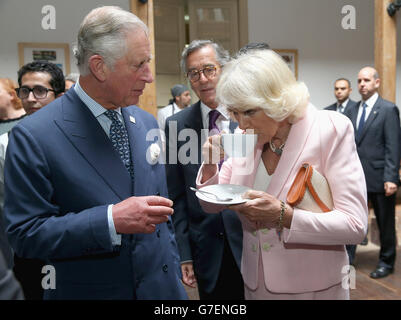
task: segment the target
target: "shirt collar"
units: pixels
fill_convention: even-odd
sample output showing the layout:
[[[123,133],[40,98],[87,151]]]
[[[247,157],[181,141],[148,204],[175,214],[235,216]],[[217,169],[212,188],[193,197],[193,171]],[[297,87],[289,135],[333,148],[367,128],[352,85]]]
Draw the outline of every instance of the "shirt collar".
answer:
[[[349,98],[347,99],[342,103],[340,104],[341,103],[337,102],[337,107],[342,106],[344,109],[346,107],[349,101]]]
[[[363,103],[366,103],[369,108],[373,107],[375,104],[379,96],[377,92],[371,96],[368,100],[364,101],[362,101],[361,105],[363,105]]]
[[[174,104],[172,104],[174,112],[177,112],[181,110],[178,105],[174,102],[172,103]]]
[[[201,101],[201,109],[202,117],[206,120],[209,113],[209,112],[213,110],[207,106]],[[228,112],[226,108],[220,105],[215,109],[220,112],[220,113],[224,118],[224,120],[230,120],[230,117]]]
[[[79,78],[74,87],[75,92],[78,96],[89,109],[96,118],[98,117],[108,110],[98,103],[87,94],[80,85],[79,80]],[[121,115],[121,108],[117,108],[113,110],[117,112]]]

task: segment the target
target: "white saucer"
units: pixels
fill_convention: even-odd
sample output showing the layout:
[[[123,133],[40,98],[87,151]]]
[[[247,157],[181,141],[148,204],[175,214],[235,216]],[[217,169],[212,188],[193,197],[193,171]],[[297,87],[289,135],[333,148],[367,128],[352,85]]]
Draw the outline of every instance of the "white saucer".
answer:
[[[240,185],[226,184],[217,184],[215,185],[206,186],[199,189],[215,194],[219,197],[224,198],[231,198],[234,200],[226,201],[219,201],[214,198],[213,195],[208,196],[199,192],[195,193],[198,198],[206,202],[216,204],[231,205],[244,203],[248,200],[241,197],[247,191],[251,188],[244,186]]]

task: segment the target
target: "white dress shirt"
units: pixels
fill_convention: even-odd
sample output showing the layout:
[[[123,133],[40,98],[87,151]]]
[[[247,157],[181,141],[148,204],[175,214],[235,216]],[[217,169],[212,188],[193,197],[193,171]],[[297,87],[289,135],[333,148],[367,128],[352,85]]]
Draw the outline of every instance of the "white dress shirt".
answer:
[[[344,111],[349,101],[349,98],[346,100],[341,104],[337,102],[337,112],[344,113]]]
[[[221,131],[226,131],[224,132],[229,133],[230,117],[225,107],[219,106],[215,109],[220,112],[221,115],[217,118],[216,123],[217,128]],[[205,129],[209,129],[209,113],[214,109],[212,109],[207,106],[201,101],[201,108],[202,120],[203,128]]]
[[[167,105],[167,106],[160,109],[157,113],[157,119],[159,126],[160,129],[165,130],[165,127],[166,119],[176,113],[180,112],[182,109],[178,107],[178,106],[174,101],[173,104]]]
[[[377,92],[368,99],[369,100],[364,101],[362,100],[359,107],[356,125],[358,130],[361,115],[362,117],[363,110],[363,106],[362,108],[363,103],[366,103],[367,107],[366,108],[365,119],[365,123],[368,118],[379,96]]]

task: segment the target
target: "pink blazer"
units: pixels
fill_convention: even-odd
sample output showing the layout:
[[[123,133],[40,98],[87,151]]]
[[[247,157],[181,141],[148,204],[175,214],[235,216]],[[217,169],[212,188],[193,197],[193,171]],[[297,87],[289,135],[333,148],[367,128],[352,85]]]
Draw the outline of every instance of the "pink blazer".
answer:
[[[243,227],[243,248],[241,270],[244,281],[250,289],[257,289],[258,262],[261,255],[266,287],[273,293],[300,293],[323,290],[340,283],[348,274],[344,266],[348,266],[348,259],[344,244],[358,244],[363,240],[367,230],[368,219],[367,194],[364,173],[356,149],[354,138],[354,130],[350,119],[336,112],[319,110],[309,103],[304,117],[292,126],[280,160],[266,192],[284,201],[298,170],[304,162],[309,162],[326,177],[330,185],[334,202],[334,210],[327,213],[319,213],[309,212],[295,208],[292,223],[290,229],[284,229],[280,243],[274,226],[253,224],[243,216],[239,214]],[[262,146],[257,146],[254,153],[247,159],[229,159],[223,164],[221,171],[204,184],[200,184],[202,172],[201,166],[197,179],[197,187],[219,183],[244,185],[253,188],[256,172],[261,158]],[[220,206],[201,203],[206,212],[216,212],[221,210]],[[251,164],[251,170],[247,170]]]

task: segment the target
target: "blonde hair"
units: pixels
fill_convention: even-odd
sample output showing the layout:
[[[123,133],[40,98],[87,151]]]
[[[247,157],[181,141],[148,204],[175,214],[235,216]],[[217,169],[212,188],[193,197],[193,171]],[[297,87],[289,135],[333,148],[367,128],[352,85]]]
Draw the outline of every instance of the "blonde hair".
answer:
[[[257,50],[239,56],[229,62],[224,68],[218,83],[216,93],[218,102],[230,108],[231,107],[241,111],[257,108],[263,109],[267,116],[278,122],[288,118],[289,123],[294,123],[303,116],[309,101],[309,91],[304,83],[299,83],[281,56],[271,50]]]
[[[16,84],[12,79],[8,78],[0,78],[0,85],[1,83],[3,87],[6,92],[7,92],[13,97],[12,102],[13,108],[16,110],[22,109],[23,108],[21,100],[19,98],[16,93],[15,89],[17,88]]]

